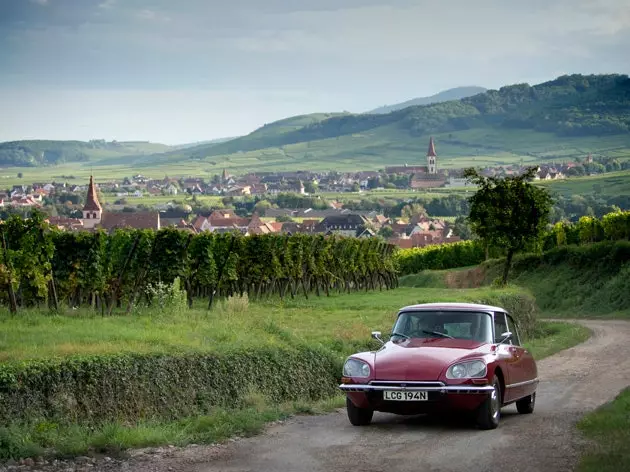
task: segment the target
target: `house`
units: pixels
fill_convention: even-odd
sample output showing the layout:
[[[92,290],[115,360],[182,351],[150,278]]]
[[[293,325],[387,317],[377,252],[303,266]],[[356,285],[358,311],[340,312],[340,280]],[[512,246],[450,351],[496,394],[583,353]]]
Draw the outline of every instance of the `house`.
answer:
[[[283,223],[277,222],[265,222],[261,220],[257,213],[254,213],[250,222],[247,228],[247,234],[253,235],[256,234],[263,234],[278,233],[282,231]]]
[[[82,211],[83,215],[82,221],[84,229],[88,230],[103,229],[110,232],[118,228],[151,229],[160,230],[160,215],[158,211],[136,212],[123,212],[119,213],[109,212],[104,212],[98,198],[94,181],[91,175],[85,204]]]
[[[251,195],[251,187],[249,186],[245,186],[233,185],[235,186],[228,187],[226,191],[225,192],[226,195],[231,196],[240,196]]]
[[[51,216],[46,220],[50,225],[62,230],[69,231],[76,231],[84,229],[82,219],[78,218],[72,218],[57,216]]]
[[[200,196],[198,195],[203,195],[203,191],[199,184],[196,184],[186,187],[186,192],[191,195],[195,195]]]
[[[250,184],[250,194],[253,195],[262,195],[266,193],[267,193],[267,185],[263,183],[252,183],[254,184]]]
[[[362,234],[368,225],[368,220],[363,216],[356,214],[347,214],[343,215],[329,216],[325,218],[316,226],[315,231],[319,233],[332,234],[337,234],[345,236],[354,237]]]
[[[177,187],[173,183],[169,183],[164,189],[164,192],[169,195],[177,195],[179,191]]]
[[[209,217],[199,216],[192,225],[199,232],[204,231],[217,232],[238,231],[246,234],[250,221],[249,219],[239,217],[230,210],[216,210],[211,213]]]

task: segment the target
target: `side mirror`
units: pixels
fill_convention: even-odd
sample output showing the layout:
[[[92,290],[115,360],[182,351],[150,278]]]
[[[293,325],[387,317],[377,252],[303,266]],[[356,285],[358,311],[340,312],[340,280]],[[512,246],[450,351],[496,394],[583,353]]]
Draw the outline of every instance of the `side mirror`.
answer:
[[[377,340],[383,344],[385,344],[381,337],[381,332],[379,331],[374,331],[370,334],[372,338]]]
[[[508,331],[501,334],[501,341],[497,344],[502,344],[512,339],[513,335],[512,332],[511,332]]]

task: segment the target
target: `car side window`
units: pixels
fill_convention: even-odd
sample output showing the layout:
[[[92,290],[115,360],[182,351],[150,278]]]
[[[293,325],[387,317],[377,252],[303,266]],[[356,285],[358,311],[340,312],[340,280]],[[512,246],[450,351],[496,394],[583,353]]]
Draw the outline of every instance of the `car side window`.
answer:
[[[516,325],[512,317],[509,314],[507,315],[508,331],[512,332],[512,344],[518,346],[520,346],[520,341]]]
[[[495,312],[494,316],[495,338],[495,343],[499,343],[502,339],[501,334],[509,330],[506,323],[505,314],[502,312]]]

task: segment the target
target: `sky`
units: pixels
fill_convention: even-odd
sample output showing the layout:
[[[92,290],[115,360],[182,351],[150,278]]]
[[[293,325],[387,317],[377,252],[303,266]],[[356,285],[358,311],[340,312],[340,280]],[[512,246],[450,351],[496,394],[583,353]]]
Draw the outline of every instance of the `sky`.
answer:
[[[141,0],[0,0],[0,141],[24,139],[75,139],[140,140],[176,144],[242,135],[275,120],[306,113],[342,111],[360,112],[459,86],[475,85],[491,88],[522,82],[537,84],[568,73],[628,73],[630,68],[630,2],[626,0]]]

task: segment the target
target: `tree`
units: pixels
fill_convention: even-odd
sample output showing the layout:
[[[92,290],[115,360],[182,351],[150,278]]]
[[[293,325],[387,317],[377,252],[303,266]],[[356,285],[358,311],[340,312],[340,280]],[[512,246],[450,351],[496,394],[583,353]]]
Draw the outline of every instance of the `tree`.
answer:
[[[271,208],[272,208],[272,203],[267,200],[261,200],[256,203],[254,207],[254,211],[258,213],[260,216],[264,216],[266,211],[267,210]]]
[[[392,237],[394,233],[394,232],[391,226],[384,226],[379,230],[378,234],[384,238],[387,239]]]
[[[23,177],[23,173],[22,172],[18,172],[17,177],[20,179],[24,178]]]
[[[304,184],[305,192],[309,194],[317,193],[318,189],[318,184],[314,181],[306,181]]]
[[[478,186],[478,190],[470,199],[471,206],[469,218],[473,232],[487,243],[497,247],[503,247],[507,251],[502,280],[503,285],[507,282],[514,254],[539,241],[545,229],[553,201],[547,190],[531,184],[536,172],[536,167],[530,167],[522,175],[501,178],[481,176],[474,168],[465,169],[464,176]]]
[[[458,216],[455,221],[453,228],[453,233],[459,237],[463,240],[468,240],[472,239],[472,231],[465,216]]]
[[[401,211],[401,216],[406,219],[410,220],[415,216],[424,216],[424,217],[428,216],[426,209],[422,205],[418,203],[412,203],[404,206]]]
[[[360,187],[358,183],[354,182],[352,186],[351,191],[356,193],[360,191]]]

